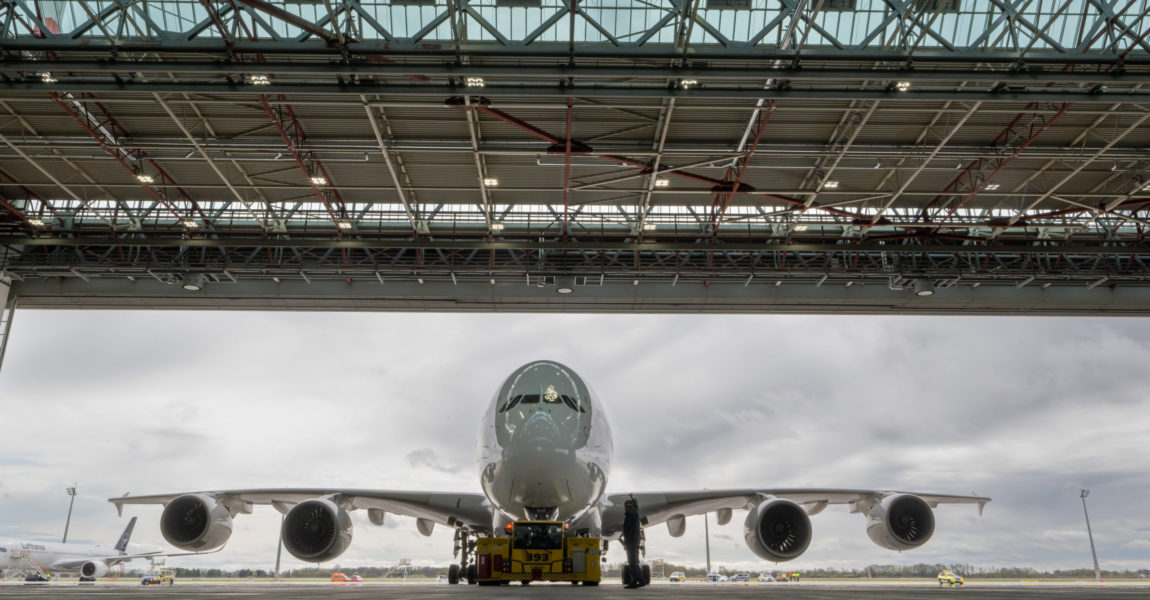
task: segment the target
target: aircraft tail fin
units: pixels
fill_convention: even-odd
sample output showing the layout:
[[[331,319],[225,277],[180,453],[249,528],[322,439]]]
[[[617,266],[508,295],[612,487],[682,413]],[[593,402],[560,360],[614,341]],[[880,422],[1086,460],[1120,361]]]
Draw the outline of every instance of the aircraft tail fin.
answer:
[[[119,540],[115,546],[115,550],[122,552],[125,552],[138,517],[132,517],[126,528],[120,537]]]

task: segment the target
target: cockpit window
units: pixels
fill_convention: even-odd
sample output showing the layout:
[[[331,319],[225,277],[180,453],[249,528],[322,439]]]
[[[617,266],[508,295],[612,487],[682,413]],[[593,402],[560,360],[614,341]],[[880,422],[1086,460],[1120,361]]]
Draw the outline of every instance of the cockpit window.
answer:
[[[586,444],[589,436],[592,413],[594,409],[591,391],[579,377],[558,363],[542,361],[524,366],[505,382],[498,393],[499,400],[495,424],[499,443],[505,446],[514,439],[523,442],[553,444],[560,448],[579,449]]]
[[[550,388],[549,392],[544,394],[518,394],[511,397],[503,405],[498,412],[506,412],[520,404],[538,404],[542,401],[545,404],[563,404],[577,412],[583,413],[587,412],[580,404],[578,399],[565,394],[559,394]]]

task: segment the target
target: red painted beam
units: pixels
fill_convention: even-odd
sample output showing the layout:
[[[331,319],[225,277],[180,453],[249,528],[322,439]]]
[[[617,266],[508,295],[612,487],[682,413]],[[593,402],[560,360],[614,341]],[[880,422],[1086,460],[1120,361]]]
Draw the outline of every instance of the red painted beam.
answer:
[[[736,185],[730,182],[701,175],[672,167],[660,170],[660,173],[672,175],[711,185],[718,192],[728,192],[732,194],[750,194],[772,199],[796,206],[804,206],[803,201],[775,194],[757,192],[751,187],[741,183]],[[480,110],[550,143],[554,146],[566,146],[568,141],[537,127],[503,111],[484,105],[467,106],[460,101],[449,100],[447,105],[461,108],[465,110]],[[623,156],[595,153],[592,148],[576,140],[571,140],[572,154],[585,154],[646,170],[652,169],[651,164]],[[866,218],[860,214],[823,206],[816,203],[808,208],[856,220]]]
[[[79,116],[66,102],[62,101],[56,93],[51,93],[52,99],[66,111],[100,146],[110,156],[135,178],[137,174],[136,170],[126,162],[117,150],[111,148],[97,132],[92,129],[87,120]],[[186,218],[160,193],[145,182],[138,183],[149,192],[159,203],[165,207],[179,220]]]
[[[766,109],[762,110],[759,125],[753,142],[744,158],[730,191],[716,194],[712,209],[713,216],[711,225],[712,235],[717,236],[721,220],[740,186],[743,177],[756,150],[762,135],[765,130],[775,106],[776,101],[772,99]],[[727,175],[723,178],[728,180],[732,169],[728,169]]]
[[[338,37],[319,26],[303,18],[273,4],[260,0],[237,0],[252,8],[295,26],[325,41],[330,45],[338,44]]]
[[[258,99],[279,133],[285,145],[304,175],[307,182],[328,213],[331,219],[337,226],[338,231],[339,219],[323,191],[310,178],[314,175],[308,168],[304,160],[291,140],[283,124],[263,94],[259,94]],[[321,165],[318,166],[329,185],[331,180]]]

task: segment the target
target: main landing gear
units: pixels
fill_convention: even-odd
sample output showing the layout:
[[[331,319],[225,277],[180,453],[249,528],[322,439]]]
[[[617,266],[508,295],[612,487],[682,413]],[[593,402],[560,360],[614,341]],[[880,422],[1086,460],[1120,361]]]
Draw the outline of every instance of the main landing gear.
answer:
[[[451,564],[448,571],[448,583],[454,585],[460,583],[461,578],[466,579],[467,583],[473,586],[476,582],[476,567],[474,563],[468,561],[474,555],[475,547],[470,538],[470,531],[460,528],[455,531],[453,556],[460,556],[460,564]]]

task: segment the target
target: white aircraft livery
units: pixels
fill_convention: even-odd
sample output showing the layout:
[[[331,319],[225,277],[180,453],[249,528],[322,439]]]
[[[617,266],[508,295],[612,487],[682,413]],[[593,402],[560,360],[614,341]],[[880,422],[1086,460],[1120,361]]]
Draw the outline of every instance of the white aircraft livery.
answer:
[[[89,580],[106,575],[112,566],[138,558],[154,558],[162,555],[158,552],[139,554],[127,554],[127,546],[137,519],[133,517],[112,550],[102,546],[71,543],[33,542],[25,541],[0,541],[0,570],[32,565],[48,573],[78,573],[82,579]]]
[[[644,528],[665,523],[673,537],[684,534],[687,516],[716,512],[719,525],[729,523],[734,509],[747,510],[743,536],[753,554],[776,563],[795,559],[807,549],[812,537],[811,517],[831,505],[843,504],[865,516],[867,536],[880,547],[900,551],[919,547],[931,538],[935,524],[933,509],[943,503],[977,503],[980,512],[990,498],[883,490],[759,488],[610,494],[606,492],[613,452],[612,435],[603,406],[588,384],[570,368],[553,361],[536,361],[516,369],[501,385],[480,421],[478,448],[479,478],[483,493],[459,493],[348,489],[239,489],[110,498],[122,514],[124,504],[162,504],[161,533],[170,544],[187,551],[203,551],[222,547],[231,535],[235,516],[250,513],[255,505],[271,505],[284,515],[281,533],[284,547],[297,559],[314,562],[330,561],[346,550],[352,541],[351,510],[365,510],[372,525],[383,525],[386,512],[415,518],[419,532],[430,536],[436,523],[456,529],[456,542],[472,535],[489,534],[518,519],[564,520],[572,534],[618,539],[622,532],[624,500],[633,496],[640,506]]]

